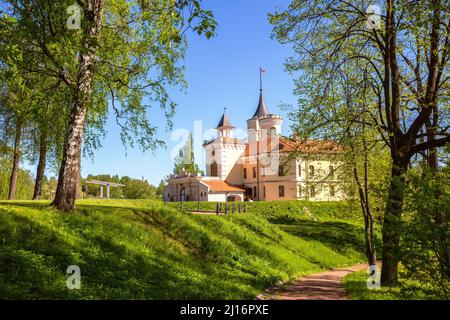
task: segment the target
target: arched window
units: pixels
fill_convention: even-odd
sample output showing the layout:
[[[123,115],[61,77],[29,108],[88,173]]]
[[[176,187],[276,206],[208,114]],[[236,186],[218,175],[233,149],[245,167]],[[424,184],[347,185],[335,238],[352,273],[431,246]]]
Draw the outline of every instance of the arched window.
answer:
[[[218,169],[217,164],[214,160],[212,164],[211,163],[210,171],[210,175],[214,177],[217,176],[218,176]]]
[[[183,187],[180,191],[180,201],[182,202],[186,201],[186,189]]]
[[[270,137],[272,138],[276,136],[277,135],[277,131],[275,127],[272,127],[270,130]]]
[[[215,156],[215,149],[212,149],[211,154],[211,156]]]

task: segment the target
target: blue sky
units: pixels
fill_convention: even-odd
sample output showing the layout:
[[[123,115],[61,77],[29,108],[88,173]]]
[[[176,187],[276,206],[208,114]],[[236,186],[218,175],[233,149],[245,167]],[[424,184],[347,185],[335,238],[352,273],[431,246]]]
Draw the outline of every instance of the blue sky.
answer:
[[[205,7],[212,10],[218,23],[217,36],[209,40],[194,34],[189,35],[189,46],[184,64],[187,68],[185,73],[189,88],[183,92],[174,89],[172,97],[178,105],[173,130],[180,128],[192,131],[194,127],[194,121],[202,121],[203,130],[217,126],[225,106],[234,126],[246,129],[246,120],[252,116],[258,103],[259,87],[259,66],[263,66],[267,71],[264,76],[264,93],[269,112],[281,114],[284,119],[283,134],[289,134],[289,125],[286,115],[279,108],[280,103],[295,103],[296,99],[293,95],[293,78],[284,69],[284,61],[291,53],[289,46],[281,45],[270,37],[272,28],[268,21],[267,14],[274,11],[277,6],[286,6],[290,2],[286,0],[271,1],[267,0],[205,0]],[[124,148],[120,140],[120,129],[115,125],[113,117],[109,119],[107,125],[107,134],[103,142],[103,147],[95,152],[95,159],[82,159],[82,177],[91,174],[115,174],[148,179],[151,183],[155,184],[172,171],[171,151],[179,142],[171,140],[171,132],[167,132],[164,118],[156,106],[149,113],[150,120],[159,127],[159,137],[168,143],[165,149],[158,149],[155,153],[149,152],[144,153],[137,149]]]

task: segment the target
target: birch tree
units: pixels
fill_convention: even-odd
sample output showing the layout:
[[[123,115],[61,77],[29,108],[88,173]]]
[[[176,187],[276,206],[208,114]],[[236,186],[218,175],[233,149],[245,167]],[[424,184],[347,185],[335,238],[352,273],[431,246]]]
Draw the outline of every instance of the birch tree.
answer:
[[[13,26],[14,31],[26,39],[19,49],[27,54],[21,66],[24,70],[60,81],[70,88],[70,109],[57,189],[53,205],[63,211],[74,211],[77,185],[80,177],[80,166],[86,122],[105,118],[111,110],[121,131],[122,142],[133,146],[136,142],[143,150],[154,149],[164,144],[155,136],[156,128],[149,119],[147,111],[151,105],[159,105],[165,112],[169,125],[175,106],[168,93],[168,87],[184,86],[183,69],[179,62],[184,56],[187,43],[186,33],[192,31],[210,38],[214,33],[215,23],[211,12],[201,8],[200,1],[192,0],[129,1],[79,0],[74,4],[70,1],[34,1],[12,0],[7,2],[5,23]]]

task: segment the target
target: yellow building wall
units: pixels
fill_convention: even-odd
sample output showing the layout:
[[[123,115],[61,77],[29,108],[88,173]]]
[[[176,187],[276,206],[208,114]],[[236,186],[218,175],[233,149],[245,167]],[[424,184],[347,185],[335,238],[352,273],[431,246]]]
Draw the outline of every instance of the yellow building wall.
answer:
[[[259,186],[259,199],[267,201],[283,200],[306,199],[312,201],[336,201],[343,200],[344,196],[337,175],[337,170],[338,164],[328,160],[316,160],[292,159],[290,160],[280,160],[280,164],[284,166],[285,170],[285,175],[279,176],[277,170],[276,174],[268,174],[264,175],[264,169],[260,167]],[[238,166],[241,172],[243,185],[248,188],[254,188],[257,184],[257,178],[253,177],[253,168],[256,168],[256,158],[248,157],[242,160],[243,164]],[[282,198],[279,193],[279,186],[284,186],[284,195]],[[334,167],[334,174],[330,176],[330,166]],[[244,179],[243,169],[247,169],[247,178]],[[310,169],[310,165],[314,167],[314,170]],[[334,189],[334,196],[332,193],[332,186]],[[252,199],[256,200],[257,196]],[[314,189],[314,194],[311,190]]]

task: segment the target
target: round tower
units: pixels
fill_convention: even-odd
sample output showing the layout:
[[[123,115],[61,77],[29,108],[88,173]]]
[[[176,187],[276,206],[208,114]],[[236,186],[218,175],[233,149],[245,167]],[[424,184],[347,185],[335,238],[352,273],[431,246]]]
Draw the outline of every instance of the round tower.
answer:
[[[264,100],[262,84],[262,79],[260,82],[260,91],[259,102],[256,110],[253,116],[247,121],[248,131],[248,138],[249,142],[256,141],[264,140],[271,136],[276,135],[281,135],[281,130],[283,122],[282,117],[279,115],[269,113]]]

